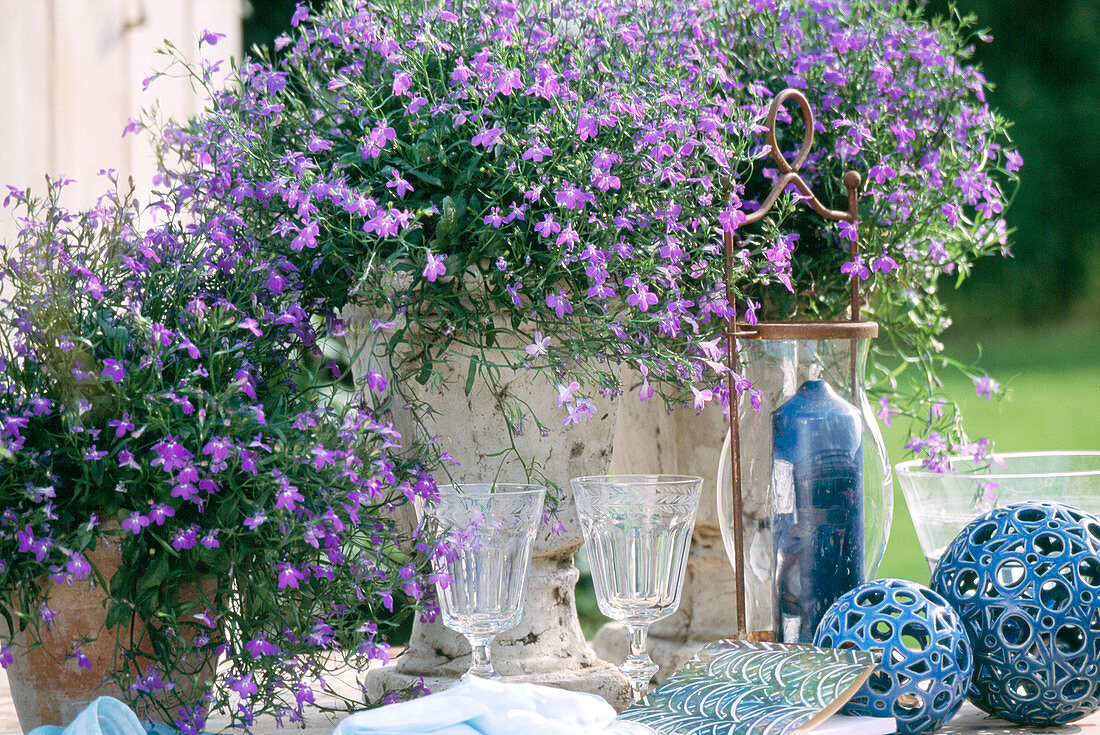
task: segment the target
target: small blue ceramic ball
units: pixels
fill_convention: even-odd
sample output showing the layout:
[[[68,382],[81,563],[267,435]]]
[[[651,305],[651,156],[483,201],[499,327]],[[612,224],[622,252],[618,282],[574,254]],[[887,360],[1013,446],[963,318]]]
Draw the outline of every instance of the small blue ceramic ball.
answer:
[[[862,584],[839,598],[827,611],[817,627],[814,645],[837,648],[882,649],[882,662],[844,708],[846,714],[895,717],[899,733],[925,733],[933,731],[952,717],[964,701],[973,663],[970,641],[957,614],[942,596],[922,585],[901,579],[883,579]]]
[[[1030,501],[992,510],[970,523],[945,551],[932,577],[933,587],[955,607],[969,632],[974,648],[975,668],[968,697],[987,713],[1026,725],[1047,726],[1072,722],[1100,708],[1100,519],[1061,503]]]

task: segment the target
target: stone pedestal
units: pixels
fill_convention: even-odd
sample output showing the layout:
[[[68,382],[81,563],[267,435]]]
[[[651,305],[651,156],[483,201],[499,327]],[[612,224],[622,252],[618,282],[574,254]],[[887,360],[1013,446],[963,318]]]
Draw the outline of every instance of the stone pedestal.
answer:
[[[497,635],[492,651],[493,666],[506,680],[531,682],[598,694],[620,709],[630,703],[629,683],[616,666],[598,658],[582,636],[573,593],[579,574],[572,560],[583,539],[568,483],[571,477],[608,472],[618,401],[597,400],[597,413],[579,424],[560,425],[566,410],[557,406],[557,392],[550,377],[532,370],[502,368],[493,387],[476,380],[469,395],[464,390],[470,362],[458,355],[445,362],[436,362],[428,385],[405,384],[404,391],[432,410],[421,418],[420,439],[435,436],[439,446],[462,464],[443,468],[450,478],[437,475],[438,482],[530,481],[544,483],[557,498],[556,518],[563,524],[556,534],[549,523],[543,523],[533,551],[523,616],[517,627]],[[433,691],[449,687],[470,667],[470,649],[466,639],[437,622],[415,622],[408,651],[393,664],[367,675],[368,690],[372,698],[417,684],[421,679]],[[370,318],[362,312],[345,312],[351,340],[368,344],[359,354],[352,369],[357,378],[373,367],[388,374],[388,361],[369,349]],[[395,426],[405,437],[416,435],[409,415],[394,415]]]
[[[659,399],[641,402],[624,398],[619,411],[612,462],[615,473],[663,473],[696,475],[704,478],[702,494],[695,524],[681,602],[677,612],[650,627],[648,645],[651,657],[662,667],[656,681],[661,681],[678,668],[703,644],[736,634],[735,607],[735,579],[722,542],[716,502],[716,478],[719,456],[727,429],[727,422],[719,407],[713,405],[699,415],[687,409],[676,409],[670,414]],[[625,660],[628,647],[627,631],[620,623],[609,623],[600,629],[593,641],[593,647],[600,656],[612,661]],[[624,381],[625,397],[635,394],[641,383],[641,377],[632,376]]]

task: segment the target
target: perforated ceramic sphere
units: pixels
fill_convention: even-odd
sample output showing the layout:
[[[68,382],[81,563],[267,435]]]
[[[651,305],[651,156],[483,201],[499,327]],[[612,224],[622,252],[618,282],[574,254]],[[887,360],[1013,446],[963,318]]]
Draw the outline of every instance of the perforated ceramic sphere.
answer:
[[[958,611],[974,645],[975,668],[968,696],[981,710],[1012,721],[1038,726],[1066,723],[1081,718],[1100,707],[1100,522],[1092,515],[1059,503],[1031,501],[996,509],[971,522],[947,549],[933,575],[932,584]]]
[[[855,647],[864,650],[882,649],[883,658],[876,670],[843,709],[846,714],[895,717],[900,733],[924,733],[933,731],[952,717],[963,703],[972,669],[972,654],[969,640],[957,614],[941,596],[923,585],[901,579],[884,579],[865,583],[843,595],[828,609],[817,627],[814,643],[819,646],[840,648]]]

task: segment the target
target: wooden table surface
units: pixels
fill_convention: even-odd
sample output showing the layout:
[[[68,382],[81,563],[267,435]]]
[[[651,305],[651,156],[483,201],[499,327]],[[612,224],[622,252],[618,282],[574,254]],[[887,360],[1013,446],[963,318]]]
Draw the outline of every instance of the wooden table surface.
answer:
[[[1074,723],[1058,727],[1026,728],[988,715],[974,707],[970,702],[966,702],[958,714],[944,727],[937,731],[937,735],[1007,735],[1013,733],[1040,735],[1074,735],[1079,732],[1083,735],[1100,735],[1100,711]]]
[[[1100,711],[1067,726],[1029,729],[988,716],[967,702],[953,720],[946,726],[937,731],[937,735],[1078,735],[1100,735]],[[304,729],[291,727],[278,730],[273,720],[259,720],[254,728],[255,735],[272,735],[277,732],[289,735],[330,735],[336,721],[328,722],[321,714],[310,718],[310,726]],[[22,735],[4,673],[0,669],[0,735]],[[215,719],[208,723],[209,732],[217,732],[225,727]]]

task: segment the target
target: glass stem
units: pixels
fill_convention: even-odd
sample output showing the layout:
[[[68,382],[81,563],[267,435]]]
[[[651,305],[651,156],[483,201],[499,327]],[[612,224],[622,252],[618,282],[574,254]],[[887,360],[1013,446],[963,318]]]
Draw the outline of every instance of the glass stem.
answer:
[[[647,692],[651,680],[660,668],[649,656],[647,650],[647,637],[648,625],[628,624],[630,647],[630,653],[621,669],[630,681],[633,699],[638,702]]]
[[[465,677],[478,677],[476,678],[499,680],[501,676],[493,669],[490,652],[493,636],[484,637],[467,636],[471,646],[472,660],[471,666]]]
[[[629,626],[629,641],[630,651],[629,656],[633,658],[637,657],[648,658],[647,647],[647,638],[648,626]]]

